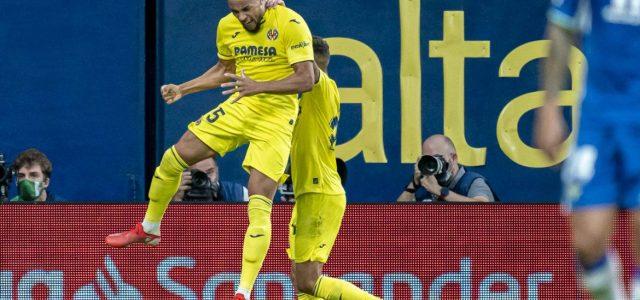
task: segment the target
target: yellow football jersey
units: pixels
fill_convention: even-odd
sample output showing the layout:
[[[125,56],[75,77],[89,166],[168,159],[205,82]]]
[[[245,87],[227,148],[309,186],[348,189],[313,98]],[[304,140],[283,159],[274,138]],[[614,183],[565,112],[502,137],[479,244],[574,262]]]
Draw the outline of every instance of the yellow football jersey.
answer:
[[[273,8],[267,9],[261,21],[260,27],[257,32],[250,32],[244,29],[241,22],[231,13],[220,20],[217,31],[217,49],[219,58],[225,60],[235,60],[236,70],[238,76],[242,69],[248,77],[256,81],[271,81],[284,79],[294,73],[291,65],[300,62],[313,60],[312,36],[306,23],[300,15],[286,7],[279,5]],[[297,95],[257,94],[241,101],[246,104],[257,105],[261,109],[292,107],[297,109]],[[229,99],[236,98],[232,95]]]
[[[311,91],[303,94],[300,101],[300,111],[297,123],[294,129],[291,153],[291,173],[294,189],[295,197],[307,193],[321,193],[331,195],[345,194],[340,179],[338,172],[337,174],[335,151],[337,128],[340,116],[340,101],[338,89],[336,83],[331,79],[324,72],[320,71],[320,78]]]

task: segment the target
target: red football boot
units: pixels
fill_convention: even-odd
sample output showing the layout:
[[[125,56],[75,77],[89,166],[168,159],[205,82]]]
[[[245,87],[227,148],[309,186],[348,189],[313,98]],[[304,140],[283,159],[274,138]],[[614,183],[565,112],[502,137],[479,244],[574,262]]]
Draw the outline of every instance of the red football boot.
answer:
[[[234,300],[249,300],[245,298],[243,294],[239,293],[236,293],[233,299]]]
[[[142,243],[146,245],[153,246],[157,246],[160,241],[160,236],[151,234],[144,232],[142,224],[138,223],[130,230],[123,232],[113,234],[109,235],[105,238],[105,242],[108,246],[119,248],[126,247],[132,244],[137,243]]]

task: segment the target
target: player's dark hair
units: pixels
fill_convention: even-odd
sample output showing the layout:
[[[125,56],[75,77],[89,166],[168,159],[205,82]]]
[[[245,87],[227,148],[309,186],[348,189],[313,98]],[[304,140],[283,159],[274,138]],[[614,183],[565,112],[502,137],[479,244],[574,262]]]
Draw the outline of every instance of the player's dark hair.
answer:
[[[324,57],[328,57],[330,56],[329,47],[328,43],[322,38],[314,35],[312,40],[314,53],[317,55],[320,55]]]

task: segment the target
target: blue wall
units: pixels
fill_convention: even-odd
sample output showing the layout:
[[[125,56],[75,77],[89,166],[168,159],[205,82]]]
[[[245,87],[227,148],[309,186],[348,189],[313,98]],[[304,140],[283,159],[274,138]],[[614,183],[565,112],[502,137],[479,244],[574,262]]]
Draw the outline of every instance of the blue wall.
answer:
[[[0,78],[3,88],[0,104],[0,150],[12,159],[24,148],[36,147],[48,154],[54,164],[53,190],[67,199],[107,200],[144,199],[144,183],[145,152],[145,123],[157,121],[145,115],[145,82],[144,67],[145,52],[144,1],[118,1],[81,3],[29,2],[3,3],[0,7],[5,14],[0,27],[0,40],[11,43],[0,43]],[[503,200],[519,202],[548,202],[557,200],[559,188],[556,171],[551,168],[533,168],[519,165],[506,156],[499,146],[496,134],[497,119],[504,106],[517,96],[537,90],[537,61],[527,64],[518,78],[498,77],[498,69],[506,54],[524,43],[542,39],[547,2],[543,1],[422,1],[419,43],[422,81],[422,139],[432,134],[443,132],[443,59],[430,56],[429,41],[443,40],[443,12],[448,11],[464,11],[466,40],[490,41],[490,57],[465,59],[465,138],[472,147],[486,147],[486,165],[476,168],[489,178]],[[313,33],[325,37],[342,37],[358,40],[372,49],[380,61],[383,75],[383,142],[387,163],[367,163],[361,153],[348,161],[349,181],[346,187],[352,202],[393,201],[402,190],[412,172],[412,165],[401,161],[401,95],[400,91],[401,41],[399,1],[328,0],[324,1],[288,1],[288,5],[305,17]],[[217,21],[229,12],[224,0],[158,1],[157,84],[184,82],[202,73],[216,62],[215,36]],[[178,139],[188,124],[225,99],[218,90],[190,96],[170,106],[164,105],[161,99],[152,99],[159,112],[156,157]],[[340,87],[361,87],[360,71],[354,61],[344,56],[333,56],[330,73]],[[362,111],[360,104],[343,104],[338,144],[351,140],[360,129]],[[221,177],[245,183],[247,177],[240,167],[246,147],[221,159]],[[520,121],[518,130],[526,143],[530,140],[531,113],[527,113]]]
[[[11,162],[25,148],[35,147],[46,153],[54,165],[50,190],[66,199],[99,201],[112,200],[143,199],[144,192],[144,1],[3,1],[0,5],[3,17],[0,21],[0,81],[3,86],[0,101],[0,149]]]

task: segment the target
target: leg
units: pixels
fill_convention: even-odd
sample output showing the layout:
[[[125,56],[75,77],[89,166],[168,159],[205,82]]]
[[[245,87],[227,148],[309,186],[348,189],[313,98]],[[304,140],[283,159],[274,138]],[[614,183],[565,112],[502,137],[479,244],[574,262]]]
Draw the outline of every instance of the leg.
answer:
[[[594,299],[622,299],[622,287],[620,283],[617,256],[613,253],[607,253],[608,242],[613,229],[613,223],[617,212],[617,208],[613,206],[608,206],[603,208],[583,210],[572,213],[571,217],[572,237],[573,245],[576,251],[580,265],[582,266],[583,278],[585,286],[590,292]]]
[[[173,197],[177,190],[181,179],[181,174],[188,166],[206,158],[215,156],[216,152],[211,149],[191,132],[186,131],[176,145],[166,151],[161,161],[154,174],[151,184],[149,195],[150,200],[144,220],[143,225],[145,232],[159,234],[159,225],[170,201]]]
[[[307,193],[297,197],[290,228],[290,243],[289,256],[295,262],[294,275],[298,290],[302,296],[301,299],[342,299],[346,300],[353,299],[379,299],[349,282],[342,280],[322,275],[322,269],[330,254],[338,234],[346,206],[346,199],[344,195],[330,195]]]
[[[134,228],[129,231],[112,234],[105,238],[105,243],[113,247],[125,247],[135,243],[142,243],[153,246],[157,245],[160,241],[160,223],[167,208],[169,203],[178,189],[181,179],[181,174],[188,166],[205,158],[215,156],[216,152],[203,143],[191,132],[187,131],[176,145],[165,151],[160,164],[156,169],[153,177],[149,193],[149,203],[144,220],[141,224],[137,224]]]
[[[282,178],[288,161],[291,144],[292,125],[286,120],[267,115],[256,115],[250,118],[251,128],[245,132],[249,145],[242,167],[250,174],[248,185],[249,200],[248,207],[248,213],[249,225],[244,236],[242,269],[239,286],[236,295],[241,294],[245,299],[249,299],[250,294],[270,245],[271,233],[271,216],[272,202],[278,183]]]
[[[242,134],[244,114],[238,107],[228,107],[223,103],[196,121],[189,124],[188,129],[174,146],[165,153],[159,166],[154,174],[149,193],[150,203],[143,223],[144,231],[159,234],[159,224],[167,207],[169,202],[175,194],[181,180],[180,176],[186,167],[194,164],[206,158],[222,155],[234,150],[240,145],[246,142]]]
[[[248,299],[251,291],[264,261],[270,245],[271,235],[271,219],[272,199],[277,188],[277,182],[272,179],[261,172],[252,168],[250,172],[248,187],[249,196],[248,211],[249,225],[244,236],[242,269],[240,283],[237,293],[241,293]]]
[[[617,210],[613,207],[603,209],[584,210],[571,213],[572,239],[573,245],[581,262],[588,265],[594,263],[605,254],[607,247],[608,240],[613,230],[613,223]]]
[[[176,144],[165,152],[159,165],[156,169],[150,186],[149,197],[150,201],[142,224],[137,224],[131,231],[109,235],[104,241],[109,245],[115,247],[124,247],[134,243],[143,243],[155,246],[159,241],[160,223],[171,199],[175,194],[179,186],[182,172],[190,165],[207,158],[225,154],[234,150],[241,145],[247,142],[243,134],[246,118],[246,113],[241,106],[233,106],[223,103],[203,116],[198,120],[189,124],[188,129]]]
[[[617,129],[617,139],[620,146],[621,158],[624,171],[621,177],[616,179],[625,182],[624,187],[625,189],[622,207],[629,212],[631,220],[632,235],[633,267],[631,283],[631,299],[640,300],[640,159],[637,154],[637,149],[640,149],[640,122],[634,122],[631,124],[622,124]]]
[[[294,282],[294,288],[296,288],[298,292],[298,299],[303,300],[323,299],[314,296],[314,291],[315,285],[322,273],[322,270],[324,263],[307,261],[302,263],[293,263],[292,270],[292,278]]]
[[[269,199],[273,199],[277,188],[278,183],[274,180],[263,173],[255,169],[251,169],[247,188],[250,197],[254,195],[259,195]]]
[[[577,255],[583,284],[589,291],[593,299],[624,299],[624,292],[620,280],[617,255],[611,250],[607,251],[610,236],[613,230],[613,224],[617,211],[621,204],[617,201],[620,197],[619,184],[619,160],[616,153],[616,142],[612,141],[608,127],[598,122],[593,122],[582,117],[579,137],[575,146],[564,164],[561,177],[564,185],[564,202],[570,205],[572,211],[570,220],[571,224],[572,243]]]

